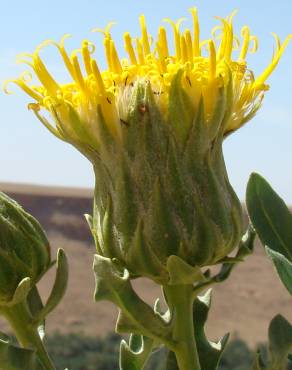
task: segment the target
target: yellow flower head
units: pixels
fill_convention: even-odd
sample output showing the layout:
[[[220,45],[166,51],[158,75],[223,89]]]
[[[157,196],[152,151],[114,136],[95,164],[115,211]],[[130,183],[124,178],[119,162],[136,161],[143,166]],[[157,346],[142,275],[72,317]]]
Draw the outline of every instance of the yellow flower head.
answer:
[[[169,42],[165,26],[159,27],[157,38],[153,38],[148,34],[144,16],[140,16],[141,36],[133,39],[128,32],[124,34],[124,46],[127,57],[120,59],[110,32],[112,22],[103,30],[97,29],[104,37],[103,42],[108,68],[101,72],[94,57],[95,45],[86,40],[82,42],[81,47],[69,54],[64,46],[67,35],[58,43],[48,40],[41,44],[32,55],[24,54],[19,60],[29,65],[33,72],[12,80],[34,100],[29,106],[40,120],[54,135],[78,148],[93,164],[96,176],[94,217],[89,220],[96,243],[98,253],[104,257],[115,258],[127,267],[132,276],[146,276],[164,284],[168,282],[169,258],[176,256],[192,266],[205,266],[219,263],[237,246],[242,236],[243,225],[241,205],[228,180],[222,149],[222,140],[253,117],[259,108],[265,92],[268,88],[266,81],[277,65],[292,35],[281,44],[277,36],[273,58],[267,68],[257,77],[247,68],[246,55],[257,50],[257,40],[246,25],[242,28],[240,38],[234,35],[232,22],[235,13],[224,19],[218,18],[219,24],[213,29],[210,39],[202,41],[196,8],[191,10],[193,29],[182,30],[183,18],[176,23],[166,18],[166,26],[172,29],[174,43]],[[40,55],[43,48],[49,44],[57,47],[72,81],[61,85],[50,73]],[[33,74],[38,80],[38,84],[32,84]]]
[[[32,85],[25,74],[18,79],[6,81],[15,83],[36,101],[29,106],[48,129],[59,138],[75,145],[82,151],[98,151],[100,144],[100,124],[101,116],[112,136],[118,141],[123,141],[122,127],[127,125],[128,108],[135,86],[142,81],[150,85],[156,102],[163,117],[169,122],[169,93],[173,83],[179,83],[189,99],[192,110],[196,114],[201,100],[203,100],[206,125],[211,120],[223,90],[227,99],[226,110],[228,117],[224,121],[224,136],[237,129],[254,116],[261,104],[264,93],[268,88],[266,81],[277,65],[290,39],[291,35],[281,44],[277,36],[276,49],[268,67],[257,78],[247,66],[246,57],[248,52],[255,52],[257,48],[257,40],[246,25],[241,29],[241,39],[234,35],[232,21],[235,13],[225,19],[218,18],[220,24],[212,30],[212,37],[208,40],[201,40],[197,9],[190,9],[193,21],[193,29],[182,30],[183,18],[176,23],[168,19],[164,19],[172,28],[174,39],[174,47],[170,46],[165,26],[159,27],[157,38],[153,38],[148,34],[144,16],[140,16],[141,36],[133,39],[127,31],[124,35],[124,46],[127,57],[120,60],[115,43],[110,34],[111,22],[105,30],[100,30],[104,37],[103,42],[108,69],[101,72],[93,55],[95,47],[91,42],[84,40],[80,49],[73,51],[70,56],[63,45],[67,35],[58,43],[48,40],[41,44],[33,54],[24,54],[20,61],[29,64],[40,83]],[[55,80],[46,67],[40,55],[41,50],[50,43],[56,46],[72,79],[70,83],[61,84]],[[40,112],[43,108],[48,111],[53,119],[50,123]],[[232,55],[237,48],[236,58]]]

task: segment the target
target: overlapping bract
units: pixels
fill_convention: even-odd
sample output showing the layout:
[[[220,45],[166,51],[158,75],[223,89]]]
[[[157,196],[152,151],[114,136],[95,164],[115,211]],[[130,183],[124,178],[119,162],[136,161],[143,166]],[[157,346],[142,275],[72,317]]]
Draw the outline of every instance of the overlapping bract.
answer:
[[[134,276],[147,276],[161,283],[167,283],[169,279],[168,258],[174,255],[192,266],[203,266],[217,263],[232,251],[238,244],[242,235],[242,219],[241,206],[228,180],[222,153],[222,142],[224,135],[222,124],[225,118],[225,111],[218,108],[226,106],[224,93],[217,103],[216,113],[213,118],[217,133],[214,139],[214,127],[205,127],[204,110],[202,101],[197,115],[190,125],[189,131],[185,140],[179,140],[163,119],[157,106],[150,84],[139,84],[134,91],[134,97],[130,104],[129,125],[126,130],[124,146],[116,145],[105,130],[102,135],[103,141],[101,152],[94,165],[96,174],[95,199],[95,211],[91,225],[96,241],[98,253],[106,257],[115,258],[124,264]],[[178,118],[183,119],[184,102],[178,99],[182,91],[179,83],[172,88],[170,97],[174,102]]]
[[[31,278],[31,283],[35,284],[47,270],[51,264],[50,249],[48,240],[38,221],[33,218],[30,214],[26,213],[20,205],[4,194],[0,192],[0,305],[8,303],[12,298],[18,285],[24,278]]]

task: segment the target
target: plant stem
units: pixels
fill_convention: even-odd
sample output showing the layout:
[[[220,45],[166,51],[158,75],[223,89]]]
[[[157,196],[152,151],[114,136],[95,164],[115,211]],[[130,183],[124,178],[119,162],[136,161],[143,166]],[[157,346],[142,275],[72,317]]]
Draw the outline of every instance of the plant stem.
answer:
[[[164,287],[165,294],[174,318],[174,322],[173,339],[176,344],[173,350],[176,356],[178,366],[180,370],[201,370],[201,368],[194,333],[193,310],[193,302],[192,291],[193,289],[192,285],[175,285],[171,286],[169,285]]]
[[[20,303],[14,306],[9,307],[2,311],[6,319],[7,319],[11,326],[17,339],[21,345],[26,348],[30,348],[35,350],[38,358],[43,367],[44,370],[57,370],[49,357],[49,356],[44,346],[37,329],[32,323],[31,317],[26,303]]]

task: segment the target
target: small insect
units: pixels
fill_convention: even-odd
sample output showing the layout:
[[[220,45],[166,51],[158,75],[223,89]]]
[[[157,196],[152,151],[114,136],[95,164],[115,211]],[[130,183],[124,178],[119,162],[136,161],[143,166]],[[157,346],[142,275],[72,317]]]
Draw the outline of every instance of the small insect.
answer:
[[[126,121],[120,118],[120,122],[127,127],[131,126],[130,125],[129,122]]]
[[[148,112],[148,106],[142,103],[143,104],[140,104],[138,108],[140,113],[142,114],[146,114],[144,113]]]
[[[192,84],[191,81],[189,77],[190,76],[186,76],[186,80],[187,80],[191,88]]]

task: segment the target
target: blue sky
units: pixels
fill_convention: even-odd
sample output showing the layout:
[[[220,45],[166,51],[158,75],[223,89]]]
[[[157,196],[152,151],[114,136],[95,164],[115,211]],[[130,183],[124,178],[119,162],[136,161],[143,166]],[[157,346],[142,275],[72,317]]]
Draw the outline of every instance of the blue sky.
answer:
[[[226,16],[236,9],[240,10],[235,19],[235,27],[238,31],[245,24],[250,26],[253,34],[258,36],[260,44],[259,51],[249,57],[250,67],[257,72],[261,71],[271,59],[274,43],[271,32],[276,32],[282,39],[292,31],[292,2],[285,0],[269,2],[262,0],[200,0],[196,1],[186,0],[149,0],[145,1],[113,0],[56,0],[44,1],[28,0],[24,1],[10,0],[1,3],[0,24],[0,81],[16,76],[26,68],[15,64],[15,56],[22,52],[31,52],[42,41],[48,38],[58,40],[67,32],[73,36],[67,43],[69,48],[78,48],[82,39],[86,38],[97,43],[96,57],[102,66],[104,63],[101,36],[90,32],[93,27],[105,27],[109,21],[117,21],[112,33],[115,39],[122,45],[122,33],[127,30],[134,35],[139,33],[138,15],[145,13],[150,33],[155,34],[161,20],[167,16],[175,20],[181,17],[188,17],[187,25],[192,24],[188,9],[193,6],[198,6],[203,36],[209,39],[211,28],[216,24],[215,15]],[[290,203],[292,202],[292,44],[288,48],[276,71],[269,81],[271,89],[266,96],[262,110],[253,121],[226,140],[224,147],[226,161],[230,179],[241,199],[243,199],[247,180],[250,173],[255,170],[265,176],[279,193]],[[11,85],[14,94],[9,96],[0,93],[1,123],[0,168],[0,182],[16,182],[68,186],[89,187],[93,185],[93,177],[90,165],[79,153],[69,146],[59,141],[43,128],[26,107],[31,100]],[[57,55],[49,52],[46,59],[55,75],[62,78],[62,72]]]

